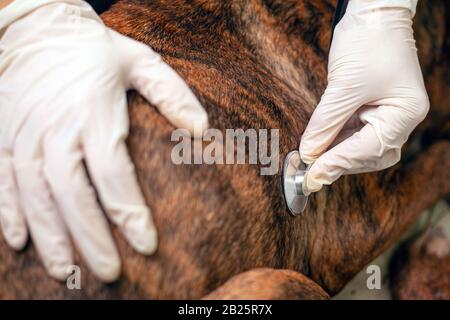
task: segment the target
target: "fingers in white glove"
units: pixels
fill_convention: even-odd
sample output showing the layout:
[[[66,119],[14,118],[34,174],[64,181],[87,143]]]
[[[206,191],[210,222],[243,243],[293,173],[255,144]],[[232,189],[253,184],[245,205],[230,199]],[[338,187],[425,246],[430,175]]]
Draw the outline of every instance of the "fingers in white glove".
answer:
[[[24,209],[27,221],[33,222],[28,224],[32,240],[41,258],[46,269],[50,275],[58,280],[65,280],[69,274],[68,271],[69,266],[73,265],[73,256],[71,244],[69,236],[52,197],[49,191],[49,188],[42,174],[42,161],[35,161],[33,162],[23,162],[15,166],[16,172],[21,198],[27,200],[23,202]],[[27,161],[25,158],[20,161]]]
[[[97,204],[95,192],[88,181],[82,161],[81,144],[81,133],[77,130],[80,126],[75,120],[84,119],[80,114],[73,116],[67,114],[58,127],[48,133],[44,146],[44,171],[52,190],[53,195],[59,207],[65,222],[75,243],[79,249],[87,264],[97,277],[104,282],[112,282],[120,276],[121,266],[120,257],[111,234],[105,217]],[[81,112],[86,109],[69,108],[74,113]]]
[[[91,177],[96,187],[103,205],[112,221],[117,224],[131,245],[139,252],[145,254],[152,254],[157,249],[157,232],[152,220],[150,210],[146,204],[137,182],[134,166],[129,157],[125,143],[125,139],[128,134],[128,122],[126,96],[121,92],[117,92],[115,97],[113,92],[109,97],[101,97],[96,105],[92,106],[88,122],[83,133],[83,145],[85,156]]]
[[[355,133],[350,137],[329,150],[322,155],[312,164],[305,177],[306,190],[309,192],[316,192],[320,190],[323,185],[329,185],[345,174],[353,174],[381,170],[393,165],[400,160],[400,148],[396,148],[388,150],[382,153],[382,146],[378,137],[372,125],[367,123],[360,131]]]
[[[25,246],[27,241],[28,235],[25,218],[20,205],[20,199],[11,158],[9,154],[5,153],[0,155],[0,223],[1,229],[6,241],[10,247],[16,250],[22,250]]]
[[[22,125],[17,127],[17,135],[14,140],[12,161],[13,165],[23,211],[25,216],[33,243],[45,267],[50,275],[59,280],[64,280],[68,275],[68,267],[73,264],[73,260],[71,244],[69,236],[52,197],[49,188],[42,171],[42,145],[41,140],[44,132],[42,120],[39,116],[39,112],[35,112],[27,117],[28,121],[24,121]]]
[[[362,104],[361,100],[358,93],[359,88],[356,84],[348,88],[340,88],[329,85],[324,93],[320,102],[313,114],[302,137],[300,145],[300,154],[303,162],[311,165],[320,155],[324,153],[337,137],[343,127],[356,111]]]
[[[306,176],[306,189],[310,192],[318,192],[324,184],[328,185],[335,181],[342,175],[376,171],[390,167],[399,161],[401,156],[401,147],[407,141],[408,136],[418,123],[423,120],[428,110],[428,99],[419,95],[415,98],[401,100],[402,106],[382,105],[374,107],[367,107],[358,114],[363,123],[367,123],[362,129],[321,155],[312,165]],[[392,99],[385,99],[376,103],[393,102]],[[404,113],[409,114],[406,118]]]
[[[375,107],[367,107],[358,115],[362,121],[371,123],[382,145],[383,152],[390,149],[396,148],[400,148],[417,125],[424,120],[429,110],[429,101],[425,91],[419,89],[415,92],[405,92],[403,99],[393,98],[387,98],[378,100],[374,102]]]
[[[139,92],[150,102],[155,105],[158,109],[174,126],[187,129],[195,137],[202,136],[203,132],[208,126],[208,120],[206,112],[198,100],[184,80],[167,64],[162,60],[160,56],[149,47],[131,39],[125,37],[114,31],[111,31],[112,38],[116,43],[118,48],[122,48],[123,61],[127,61],[125,69],[129,88],[134,88]]]

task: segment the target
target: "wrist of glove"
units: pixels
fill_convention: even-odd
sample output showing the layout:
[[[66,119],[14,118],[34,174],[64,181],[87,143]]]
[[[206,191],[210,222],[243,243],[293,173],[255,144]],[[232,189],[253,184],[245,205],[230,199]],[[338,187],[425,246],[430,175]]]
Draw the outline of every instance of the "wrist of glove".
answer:
[[[90,269],[102,280],[107,282],[115,280],[120,274],[121,262],[106,219],[97,203],[94,190],[88,180],[83,160],[109,219],[117,225],[131,245],[140,253],[151,254],[157,249],[156,230],[140,189],[124,141],[128,133],[126,89],[134,88],[155,105],[172,124],[199,133],[208,126],[206,113],[185,82],[149,47],[121,35],[105,27],[90,6],[82,1],[73,0],[42,5],[43,1],[36,0],[41,4],[32,11],[24,12],[23,5],[31,1],[16,1],[1,11],[0,16],[6,11],[19,13],[14,21],[10,15],[8,25],[0,41],[0,177],[0,221],[1,229],[9,245],[18,250],[24,247],[29,233],[45,267],[52,276],[61,280],[68,276],[68,267],[74,263],[71,242],[75,243]]]
[[[371,11],[380,10],[400,8],[404,8],[409,10],[413,17],[415,14],[418,0],[350,0],[346,11],[352,13],[370,13]]]

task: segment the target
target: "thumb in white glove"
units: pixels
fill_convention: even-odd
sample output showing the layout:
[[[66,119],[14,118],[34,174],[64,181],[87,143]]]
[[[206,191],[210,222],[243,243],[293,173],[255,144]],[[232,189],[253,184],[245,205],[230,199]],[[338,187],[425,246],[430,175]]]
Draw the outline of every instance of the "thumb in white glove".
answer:
[[[343,175],[381,170],[393,165],[399,161],[402,146],[412,131],[425,117],[429,108],[429,104],[418,60],[412,28],[412,12],[405,8],[387,8],[371,9],[364,6],[370,6],[371,1],[350,1],[345,15],[336,27],[329,57],[328,73],[328,86],[312,116],[302,137],[300,145],[300,154],[303,161],[308,164],[312,164],[305,178],[306,192],[318,192],[324,184],[330,184]]]
[[[66,279],[68,266],[74,264],[70,237],[74,241],[91,270],[103,281],[113,281],[119,276],[121,267],[120,258],[105,218],[97,203],[93,187],[89,183],[82,160],[84,160],[105,211],[136,250],[144,254],[152,254],[157,248],[157,235],[150,213],[138,185],[133,167],[124,142],[129,130],[127,108],[126,89],[134,87],[159,109],[174,125],[193,131],[195,127],[204,129],[208,126],[206,113],[185,82],[147,46],[127,38],[105,27],[92,9],[83,1],[71,0],[71,4],[59,2],[42,6],[10,24],[1,38],[0,73],[0,223],[6,240],[15,250],[23,248],[27,239],[28,230],[48,272],[57,279]],[[14,12],[16,4],[23,7],[24,1],[16,1],[0,12],[0,16],[6,12]],[[79,13],[77,26],[69,23],[73,12]]]

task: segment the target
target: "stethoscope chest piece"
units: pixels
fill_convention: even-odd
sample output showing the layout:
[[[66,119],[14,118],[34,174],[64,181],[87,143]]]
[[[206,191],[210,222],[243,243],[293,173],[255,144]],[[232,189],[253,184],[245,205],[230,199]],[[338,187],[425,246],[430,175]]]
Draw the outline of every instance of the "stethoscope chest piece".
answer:
[[[302,162],[298,151],[290,151],[287,155],[284,161],[282,176],[282,188],[287,206],[291,214],[295,216],[303,212],[307,204],[308,196],[304,192],[303,186],[305,174],[309,168],[307,165]]]

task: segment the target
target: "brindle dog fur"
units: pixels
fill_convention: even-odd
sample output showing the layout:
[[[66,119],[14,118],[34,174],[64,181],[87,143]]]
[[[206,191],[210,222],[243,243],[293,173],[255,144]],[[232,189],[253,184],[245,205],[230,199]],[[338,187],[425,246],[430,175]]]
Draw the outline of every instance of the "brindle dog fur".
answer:
[[[404,243],[399,247],[391,262],[390,275],[392,296],[396,299],[407,300],[450,300],[450,241],[446,236],[443,229],[439,227],[430,227],[420,236]]]
[[[339,181],[311,196],[306,212],[297,217],[290,216],[284,203],[280,186],[280,175],[261,176],[259,165],[174,165],[171,161],[171,150],[176,143],[170,141],[173,128],[153,107],[135,93],[129,93],[131,132],[128,143],[142,189],[151,208],[159,234],[160,245],[155,255],[147,257],[134,253],[114,227],[113,231],[123,260],[123,276],[115,284],[105,285],[93,277],[77,254],[76,259],[82,269],[82,290],[72,290],[48,277],[32,244],[20,253],[14,253],[0,237],[0,298],[202,298],[287,298],[291,299],[326,298],[336,293],[365,265],[395,242],[425,208],[448,195],[450,191],[450,157],[449,122],[448,29],[449,5],[444,0],[419,1],[415,30],[420,58],[432,106],[430,114],[411,139],[417,142],[420,135],[426,143],[419,150],[413,142],[404,151],[407,156],[398,165],[382,172],[342,177]],[[187,81],[209,114],[211,127],[223,130],[230,128],[280,128],[280,165],[287,152],[297,148],[303,131],[326,85],[326,69],[332,17],[336,3],[331,0],[312,1],[276,0],[169,0],[121,0],[101,16],[106,24],[124,34],[150,45]]]

